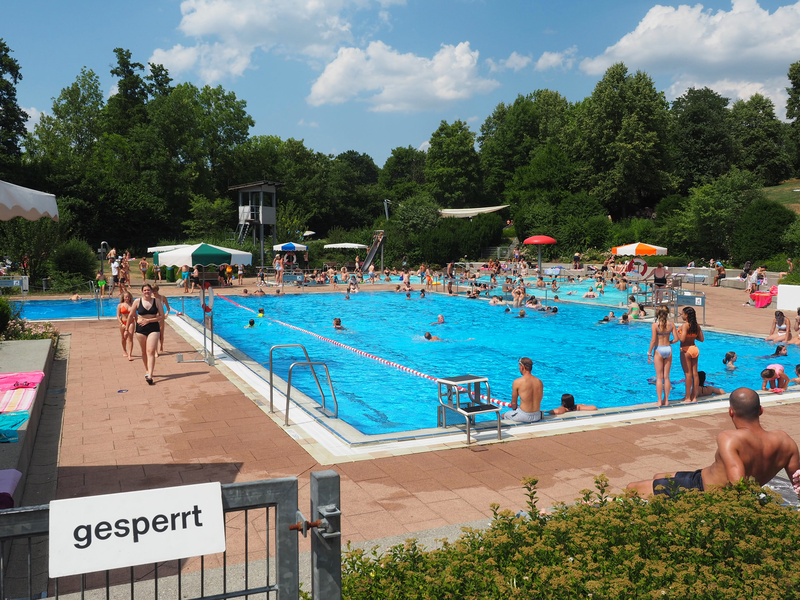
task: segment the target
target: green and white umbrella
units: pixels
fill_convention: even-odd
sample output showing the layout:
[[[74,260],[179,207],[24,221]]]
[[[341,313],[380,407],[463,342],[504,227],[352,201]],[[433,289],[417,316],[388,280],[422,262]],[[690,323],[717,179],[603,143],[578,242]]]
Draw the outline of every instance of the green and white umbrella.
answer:
[[[237,264],[250,265],[252,261],[252,253],[202,243],[195,245],[177,248],[173,250],[154,253],[154,264],[164,266],[203,265],[203,266],[228,264],[232,265]]]

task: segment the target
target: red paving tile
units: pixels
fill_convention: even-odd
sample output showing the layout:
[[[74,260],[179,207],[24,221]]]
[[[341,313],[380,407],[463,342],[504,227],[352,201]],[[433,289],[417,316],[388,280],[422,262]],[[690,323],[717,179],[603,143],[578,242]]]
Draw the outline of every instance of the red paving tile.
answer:
[[[484,446],[480,453],[464,448],[389,457],[329,466],[320,465],[217,369],[201,363],[176,363],[174,353],[192,354],[193,349],[168,326],[165,343],[171,352],[158,358],[155,387],[145,385],[141,360],[128,361],[121,357],[113,322],[59,323],[61,332],[72,336],[59,463],[58,498],[212,481],[231,482],[285,476],[299,476],[301,502],[308,502],[309,471],[332,468],[341,474],[344,540],[363,541],[490,517],[490,503],[517,510],[526,508],[522,477],[539,477],[540,507],[576,500],[583,488],[594,489],[594,476],[605,471],[617,490],[630,480],[689,465],[702,466],[712,459],[717,431],[731,426],[726,413],[522,440]],[[702,288],[722,306],[708,315],[709,323],[719,327],[760,332],[768,330],[772,314],[741,308],[742,292]],[[763,423],[800,435],[800,423],[794,406],[769,407]]]

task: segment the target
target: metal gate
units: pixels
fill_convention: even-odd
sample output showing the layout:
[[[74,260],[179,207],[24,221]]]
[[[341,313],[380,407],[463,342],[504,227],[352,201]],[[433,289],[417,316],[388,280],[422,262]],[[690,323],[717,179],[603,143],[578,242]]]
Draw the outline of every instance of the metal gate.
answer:
[[[298,481],[295,477],[222,485],[222,501],[226,524],[226,551],[220,555],[204,556],[53,579],[47,575],[49,518],[49,505],[0,511],[0,598],[28,599],[69,596],[102,600],[144,598],[148,600],[221,600],[238,597],[295,600],[299,598],[299,552],[298,533],[311,534],[311,590],[313,599],[338,600],[341,596],[340,484],[338,473],[330,470],[310,473],[311,507],[310,522],[298,509]]]

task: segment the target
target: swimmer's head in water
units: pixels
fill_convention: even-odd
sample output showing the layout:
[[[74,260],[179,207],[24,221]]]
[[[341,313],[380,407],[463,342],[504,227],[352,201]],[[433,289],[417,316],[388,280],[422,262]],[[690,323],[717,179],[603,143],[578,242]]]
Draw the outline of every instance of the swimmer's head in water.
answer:
[[[249,326],[253,327],[255,323],[254,319],[250,319],[249,322]]]
[[[259,308],[258,310],[258,314],[259,316],[263,316],[264,314],[264,308]]]
[[[340,327],[341,325],[341,319],[339,318],[334,318],[333,323],[335,327]]]
[[[727,352],[723,360],[723,364],[727,364],[733,362],[737,359],[737,356],[735,352],[731,351]]]
[[[571,394],[562,394],[561,401],[561,405],[569,411],[572,411],[576,410],[574,396]]]
[[[444,323],[444,316],[442,315],[438,315],[437,322],[440,323]]]
[[[426,332],[424,335],[425,339],[430,340],[432,339],[432,336],[430,332]]]

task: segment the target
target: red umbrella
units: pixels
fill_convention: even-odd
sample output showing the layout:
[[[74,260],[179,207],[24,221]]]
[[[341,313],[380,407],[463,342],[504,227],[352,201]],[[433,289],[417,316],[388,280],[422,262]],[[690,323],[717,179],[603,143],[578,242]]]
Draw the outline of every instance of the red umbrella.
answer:
[[[543,235],[535,235],[537,236],[532,236],[524,240],[523,244],[534,244],[538,246],[538,266],[540,275],[542,271],[541,244],[555,244],[556,240],[551,237]]]

